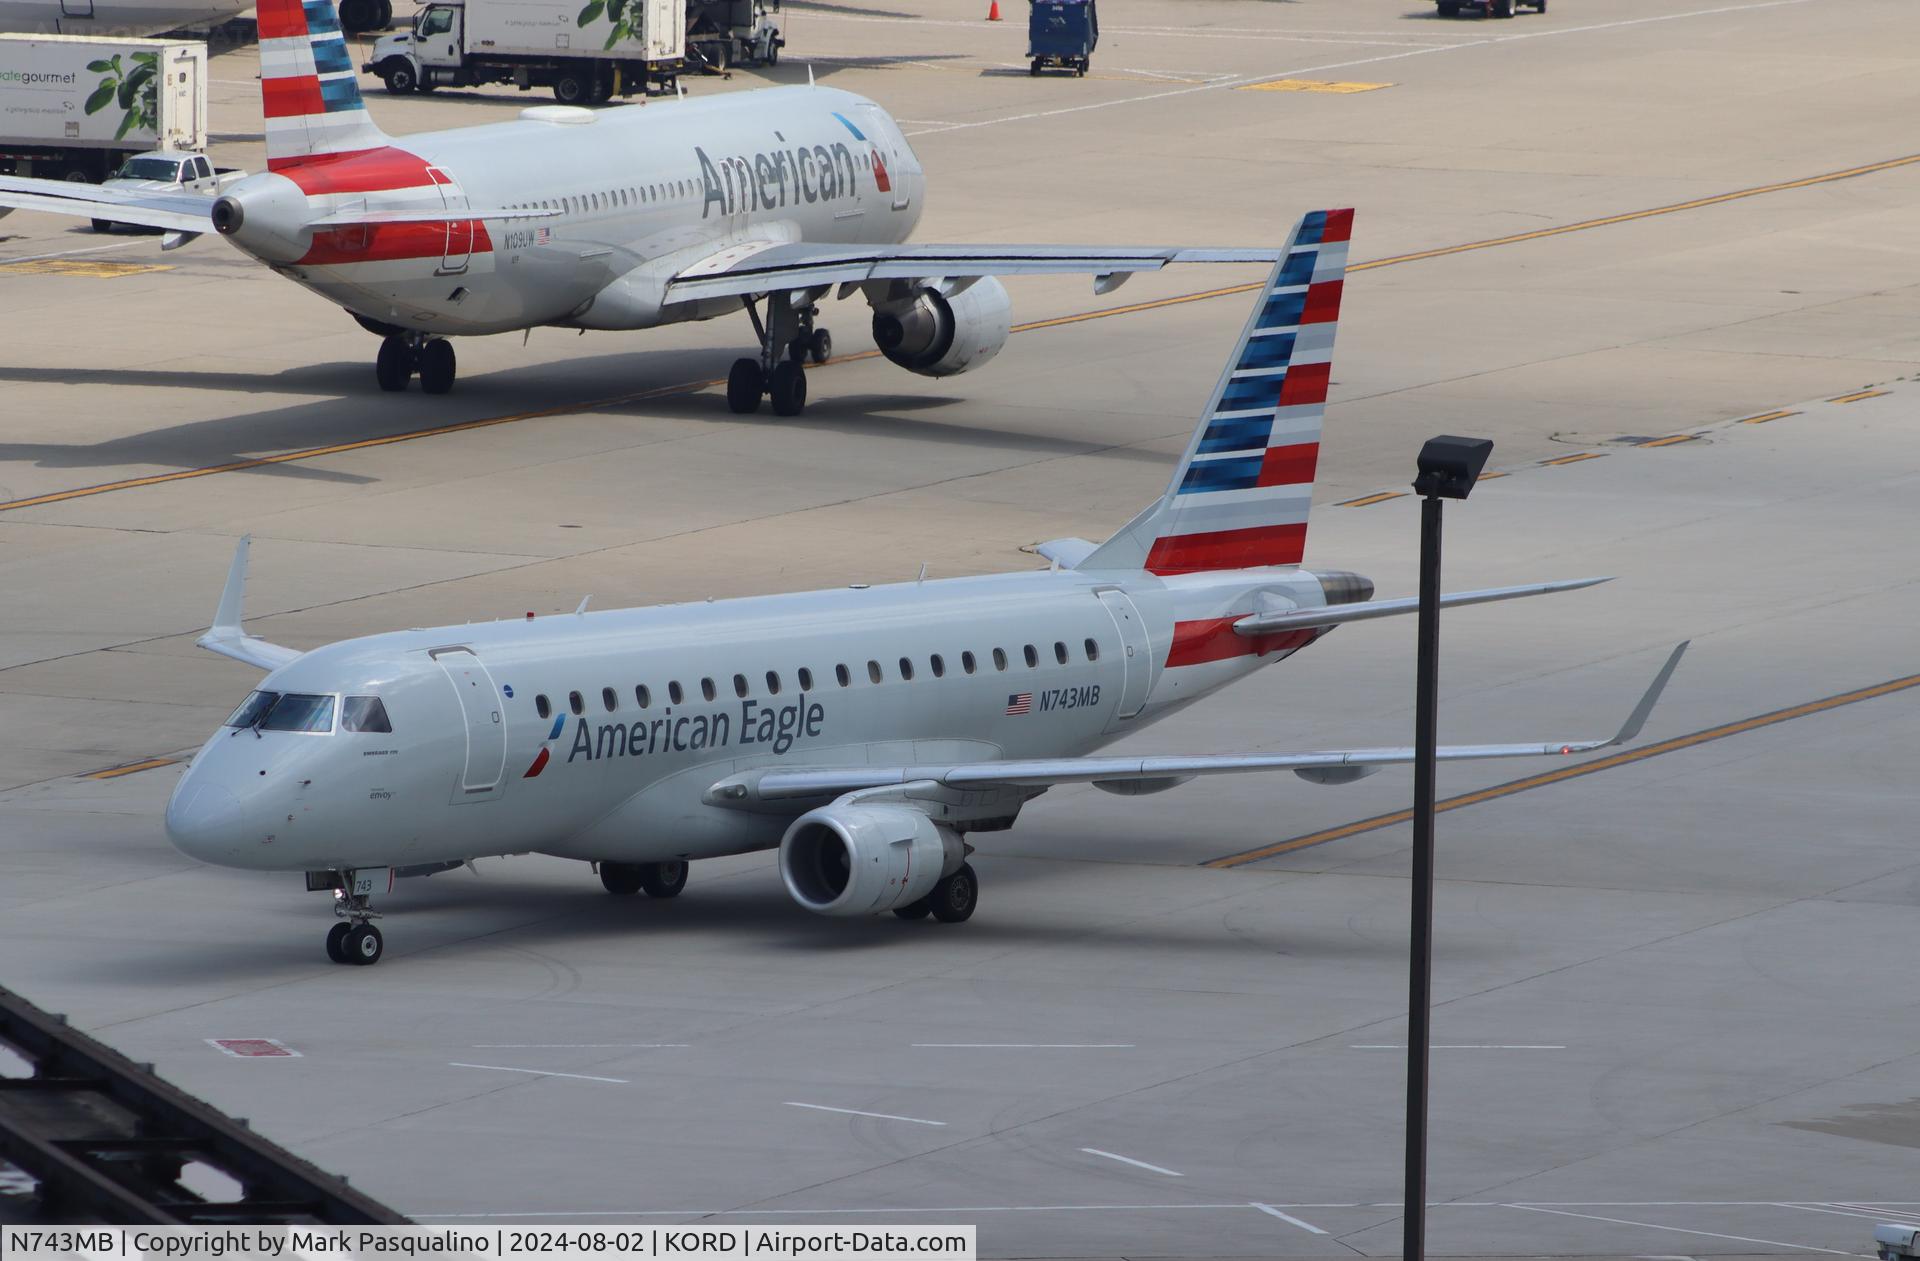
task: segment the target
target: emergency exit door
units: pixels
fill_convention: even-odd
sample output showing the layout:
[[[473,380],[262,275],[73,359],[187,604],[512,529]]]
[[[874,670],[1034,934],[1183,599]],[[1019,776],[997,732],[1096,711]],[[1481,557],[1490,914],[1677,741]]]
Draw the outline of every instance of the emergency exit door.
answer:
[[[1142,710],[1151,688],[1153,673],[1151,647],[1141,615],[1131,599],[1118,589],[1109,588],[1098,591],[1098,597],[1113,619],[1120,638],[1122,667],[1124,672],[1120,701],[1115,712],[1115,721],[1133,718]]]

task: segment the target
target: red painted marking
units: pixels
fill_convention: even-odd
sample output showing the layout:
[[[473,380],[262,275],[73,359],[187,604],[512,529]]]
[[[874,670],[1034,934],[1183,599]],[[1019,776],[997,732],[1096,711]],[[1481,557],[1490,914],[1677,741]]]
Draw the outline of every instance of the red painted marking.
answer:
[[[1167,667],[1186,666],[1247,655],[1264,655],[1275,652],[1296,650],[1312,642],[1318,636],[1315,629],[1304,629],[1257,636],[1242,636],[1233,631],[1233,624],[1249,614],[1237,613],[1225,617],[1179,622],[1175,624],[1166,662]]]
[[[883,160],[876,149],[872,155],[872,167],[878,191],[885,192],[891,192],[890,178]]]
[[[1303,325],[1335,321],[1338,315],[1344,280],[1331,280],[1310,284],[1299,323]]]
[[[1330,377],[1330,363],[1305,363],[1290,365],[1283,378],[1278,405],[1282,407],[1324,403],[1327,396]]]
[[[295,1057],[299,1054],[275,1039],[207,1039],[210,1043],[228,1055],[243,1058],[284,1057]]]
[[[316,75],[261,79],[263,109],[265,118],[282,118],[325,113],[325,105]]]
[[[1299,563],[1303,555],[1306,523],[1254,527],[1198,534],[1163,536],[1154,542],[1144,568],[1158,575]]]
[[[337,154],[309,155],[269,160],[269,168],[291,180],[308,196],[317,196],[336,193],[363,193],[432,186],[425,159],[393,146]]]
[[[329,265],[384,261],[443,258],[449,251],[450,235],[454,253],[491,253],[491,240],[481,220],[459,220],[447,222],[380,224],[317,230],[307,253],[298,260],[299,265]],[[460,250],[471,233],[471,249]]]
[[[1350,240],[1354,210],[1350,208],[1328,210],[1321,237],[1322,243],[1341,242]]]
[[[304,37],[310,34],[301,0],[260,0],[256,7],[258,37],[262,39],[275,38]]]
[[[544,745],[539,751],[537,756],[529,768],[524,774],[523,778],[530,778],[537,777],[544,769],[550,760],[550,751]]]
[[[1260,487],[1283,486],[1311,483],[1314,479],[1317,462],[1318,442],[1271,448],[1266,451],[1257,483]]]

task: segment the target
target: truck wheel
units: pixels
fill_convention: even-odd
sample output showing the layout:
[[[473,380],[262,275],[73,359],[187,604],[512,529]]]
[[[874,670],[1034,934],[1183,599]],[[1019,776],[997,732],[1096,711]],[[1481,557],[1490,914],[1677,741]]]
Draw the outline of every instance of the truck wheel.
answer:
[[[768,40],[764,62],[767,67],[773,67],[778,64],[780,43],[776,40]]]
[[[554,81],[553,94],[557,102],[572,105],[579,105],[586,98],[590,90],[588,80],[580,73],[569,71],[563,73]]]
[[[1510,19],[1515,15],[1515,0],[1491,0],[1490,15],[1495,18]]]
[[[414,92],[419,89],[419,81],[416,73],[412,66],[404,62],[396,62],[389,65],[383,76],[387,92],[391,94],[402,95]]]
[[[62,169],[59,178],[65,182],[82,183],[92,183],[96,182],[85,166],[74,165]]]
[[[1438,16],[1448,18],[1458,16],[1460,9],[1459,0],[1438,0]]]

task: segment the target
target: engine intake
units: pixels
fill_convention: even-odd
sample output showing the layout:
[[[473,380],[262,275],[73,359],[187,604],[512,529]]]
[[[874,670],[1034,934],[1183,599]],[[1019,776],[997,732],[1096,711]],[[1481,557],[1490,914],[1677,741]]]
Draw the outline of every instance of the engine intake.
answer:
[[[950,297],[930,289],[921,289],[908,300],[875,308],[872,324],[873,339],[888,360],[917,374],[934,377],[953,375],[979,367],[1000,351],[1010,333],[1011,300],[1002,284],[992,276],[980,278]]]
[[[805,813],[788,828],[779,847],[779,867],[788,892],[802,907],[819,914],[842,917],[878,914],[924,898],[947,870],[959,868],[965,851],[957,834],[908,805],[836,803]]]

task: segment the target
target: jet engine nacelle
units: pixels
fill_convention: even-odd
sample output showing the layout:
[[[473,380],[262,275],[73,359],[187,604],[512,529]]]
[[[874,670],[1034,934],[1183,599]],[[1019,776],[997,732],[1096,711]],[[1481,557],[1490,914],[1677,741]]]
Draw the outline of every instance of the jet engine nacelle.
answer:
[[[779,847],[779,867],[788,892],[803,908],[827,916],[875,915],[925,897],[949,867],[958,868],[965,854],[958,835],[909,805],[836,803],[805,813],[788,828]]]
[[[1011,299],[997,277],[983,277],[949,296],[925,287],[905,301],[876,307],[871,329],[876,343],[888,360],[919,375],[938,377],[958,374],[981,366],[999,352],[1010,334]]]

